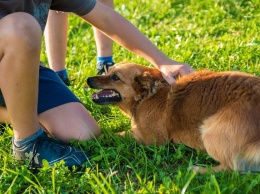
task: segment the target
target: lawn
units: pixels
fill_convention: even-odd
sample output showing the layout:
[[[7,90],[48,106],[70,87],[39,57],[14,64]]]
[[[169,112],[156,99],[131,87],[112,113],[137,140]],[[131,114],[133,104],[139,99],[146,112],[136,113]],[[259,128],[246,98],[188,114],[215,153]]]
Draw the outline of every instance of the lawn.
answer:
[[[183,145],[175,145],[171,143],[163,146],[142,146],[130,137],[122,138],[113,134],[117,132],[130,129],[130,119],[124,116],[117,107],[107,106],[99,106],[92,103],[90,96],[93,91],[85,87],[87,77],[95,75],[96,53],[95,43],[91,26],[71,14],[69,18],[69,27],[68,46],[66,62],[70,76],[73,80],[71,90],[81,99],[85,106],[102,127],[102,134],[99,138],[79,143],[73,142],[75,146],[89,151],[92,155],[86,167],[79,171],[75,170],[71,171],[59,164],[51,168],[47,166],[37,172],[31,172],[23,165],[14,160],[11,153],[12,126],[6,127],[0,134],[0,193],[164,193],[230,193],[241,194],[250,193],[254,194],[260,192],[260,174],[256,173],[221,172],[216,173],[196,174],[187,169],[192,165],[205,165],[209,166],[218,164],[211,157],[204,153],[193,150]],[[156,1],[148,0],[127,1],[123,0],[119,1],[115,0],[115,9],[129,20],[155,44],[172,59],[190,64],[195,70],[208,69],[215,71],[227,71],[232,70],[246,72],[260,76],[260,2],[256,0],[249,1],[245,0],[160,0]],[[118,45],[114,43],[114,58],[116,62],[129,61],[144,65],[151,66],[147,61],[131,53]],[[43,51],[41,55],[41,60],[48,64],[43,42]]]

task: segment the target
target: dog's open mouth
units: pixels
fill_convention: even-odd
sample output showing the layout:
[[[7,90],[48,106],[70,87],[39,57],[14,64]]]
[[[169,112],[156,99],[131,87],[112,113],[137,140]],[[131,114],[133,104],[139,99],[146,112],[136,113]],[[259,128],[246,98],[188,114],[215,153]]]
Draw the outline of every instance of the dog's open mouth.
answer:
[[[117,91],[109,89],[104,89],[106,90],[99,91],[101,92],[93,93],[91,96],[93,102],[101,105],[109,104],[113,104],[117,102],[120,102],[122,99],[120,95]]]

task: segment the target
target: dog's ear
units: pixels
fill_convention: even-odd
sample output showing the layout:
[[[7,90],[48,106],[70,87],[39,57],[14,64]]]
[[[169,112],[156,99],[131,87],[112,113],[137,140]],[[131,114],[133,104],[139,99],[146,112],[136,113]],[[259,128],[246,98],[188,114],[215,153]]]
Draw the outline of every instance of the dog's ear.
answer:
[[[164,86],[167,86],[168,84],[164,79],[162,76],[160,71],[156,69],[151,69],[151,70],[143,72],[141,75],[137,75],[135,78],[135,81],[133,87],[135,89],[136,93],[135,100],[139,100],[145,97],[148,97],[154,93],[160,88]]]

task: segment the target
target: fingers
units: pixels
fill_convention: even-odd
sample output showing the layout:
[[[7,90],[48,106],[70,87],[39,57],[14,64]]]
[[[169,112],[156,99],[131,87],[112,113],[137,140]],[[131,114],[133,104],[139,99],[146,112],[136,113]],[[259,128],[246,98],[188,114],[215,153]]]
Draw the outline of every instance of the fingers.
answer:
[[[187,75],[194,72],[194,71],[190,66],[186,65],[181,67],[180,66],[178,73],[176,74],[182,75],[180,76]]]
[[[164,78],[170,85],[174,85],[176,82],[176,78],[177,80],[180,76],[184,76],[193,73],[194,71],[189,65],[185,64],[180,64],[182,65],[174,65],[166,67],[163,69],[161,69],[162,74]]]
[[[175,80],[174,76],[168,76],[163,73],[162,74],[163,78],[170,84],[168,85],[174,85],[176,82],[176,78]]]

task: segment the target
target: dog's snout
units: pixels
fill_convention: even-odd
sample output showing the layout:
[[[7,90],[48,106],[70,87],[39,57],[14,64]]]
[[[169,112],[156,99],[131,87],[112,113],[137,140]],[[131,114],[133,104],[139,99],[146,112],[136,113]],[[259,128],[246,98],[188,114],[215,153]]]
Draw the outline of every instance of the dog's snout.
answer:
[[[94,78],[93,77],[89,77],[88,79],[87,77],[87,85],[90,86],[91,86],[94,81]]]

